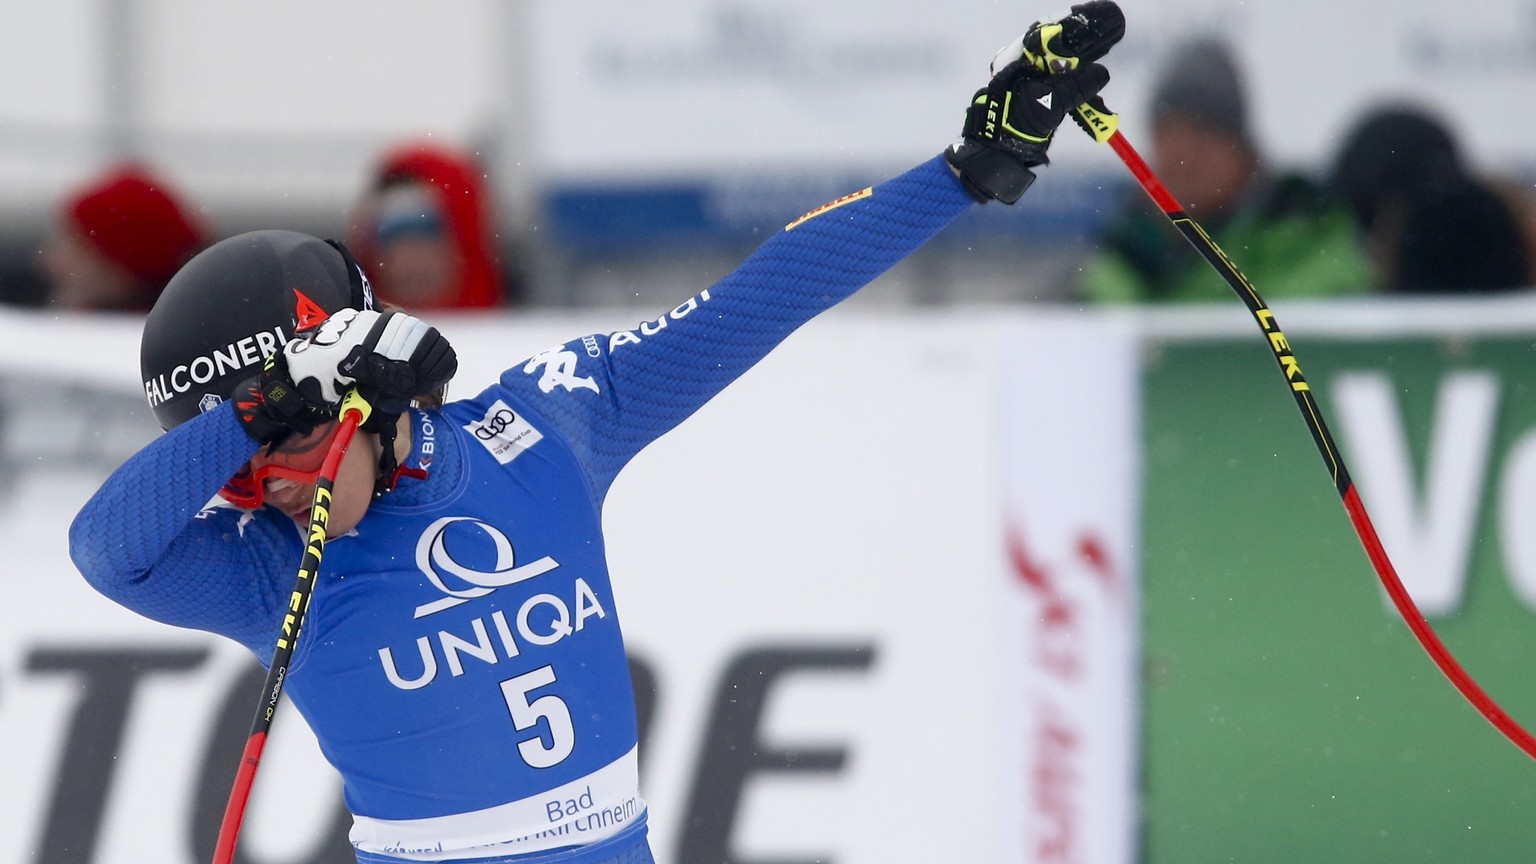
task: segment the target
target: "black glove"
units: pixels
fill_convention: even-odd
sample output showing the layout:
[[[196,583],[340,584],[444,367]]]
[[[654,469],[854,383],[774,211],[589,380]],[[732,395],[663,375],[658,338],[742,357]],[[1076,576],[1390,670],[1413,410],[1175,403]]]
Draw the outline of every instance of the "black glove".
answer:
[[[1020,38],[1022,55],[1040,72],[1051,74],[1067,71],[1100,59],[1123,37],[1125,26],[1124,15],[1112,0],[1093,0],[1087,3],[1072,6],[1069,15],[1056,22],[1043,22],[1035,24]],[[1001,51],[999,57],[1013,54],[1014,45]]]
[[[967,190],[977,201],[999,200],[1008,205],[1017,201],[1036,177],[1030,168],[1048,163],[1047,150],[1062,119],[1083,103],[1098,104],[1097,95],[1110,79],[1107,69],[1091,61],[1103,55],[1123,34],[1124,20],[1117,6],[1105,0],[1073,6],[1072,14],[1060,21],[1037,23],[994,57],[991,82],[977,92],[967,113],[961,139],[945,153]]]
[[[1029,29],[1016,47],[1011,44],[998,57],[1022,55],[1040,73],[1055,74],[1074,69],[1102,58],[1124,35],[1125,23],[1123,13],[1112,0],[1092,0],[1087,3],[1072,6],[1069,15],[1056,22],[1040,23]],[[1071,115],[1078,126],[1101,144],[1118,128],[1118,117],[1108,109],[1097,94],[1076,105]]]
[[[337,417],[337,405],[309,401],[293,383],[288,374],[285,355],[279,352],[267,358],[260,374],[239,384],[232,395],[232,402],[245,431],[253,440],[265,445],[281,445],[290,435],[297,434],[301,436]]]
[[[445,386],[457,370],[456,352],[437,329],[406,313],[345,309],[329,317],[309,339],[289,342],[283,349],[292,381],[308,401],[337,406],[348,388],[354,385],[379,413],[394,414],[403,411],[414,397],[431,394]]]
[[[1020,59],[995,76],[989,86],[979,91],[967,113],[961,141],[951,146],[945,155],[969,193],[979,202],[994,200],[1013,205],[1036,179],[1031,167],[1048,164],[1047,152],[1058,125],[1075,107],[1094,98],[1110,77],[1105,67],[1090,63],[1080,68],[1043,77],[1025,61]]]
[[[433,327],[405,313],[347,309],[337,312],[305,338],[291,340],[268,363],[260,376],[237,389],[236,408],[251,437],[263,443],[278,443],[290,433],[303,433],[337,416],[339,406],[348,389],[354,386],[373,406],[376,415],[402,413],[414,397],[435,393],[446,385],[457,369],[456,355],[449,342]]]

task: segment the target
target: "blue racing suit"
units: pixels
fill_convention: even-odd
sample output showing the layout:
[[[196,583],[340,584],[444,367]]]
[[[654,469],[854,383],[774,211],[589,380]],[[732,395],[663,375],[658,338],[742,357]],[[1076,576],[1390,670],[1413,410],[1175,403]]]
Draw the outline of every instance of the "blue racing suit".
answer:
[[[638,793],[634,701],[601,532],[601,503],[620,469],[646,445],[682,421],[809,319],[847,297],[914,250],[973,204],[942,157],[937,157],[891,180],[821,207],[774,236],[722,281],[637,329],[575,339],[518,363],[475,397],[410,413],[413,452],[403,463],[423,476],[374,501],[354,532],[329,542],[285,688],[344,782],[359,862],[540,860],[560,849],[559,862],[644,861],[646,808]],[[269,664],[304,544],[298,526],[275,508],[242,509],[208,500],[257,450],[228,404],[172,429],[126,462],[87,503],[70,528],[71,555],[91,585],[122,605],[161,622],[228,635]]]

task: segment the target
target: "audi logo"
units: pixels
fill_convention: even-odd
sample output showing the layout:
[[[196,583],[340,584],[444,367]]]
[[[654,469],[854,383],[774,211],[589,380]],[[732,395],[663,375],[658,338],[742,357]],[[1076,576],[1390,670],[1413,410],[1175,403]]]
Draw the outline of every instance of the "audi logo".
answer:
[[[516,415],[509,409],[504,408],[491,415],[487,416],[483,422],[475,428],[474,433],[477,438],[484,441],[490,441],[505,432],[516,420]]]

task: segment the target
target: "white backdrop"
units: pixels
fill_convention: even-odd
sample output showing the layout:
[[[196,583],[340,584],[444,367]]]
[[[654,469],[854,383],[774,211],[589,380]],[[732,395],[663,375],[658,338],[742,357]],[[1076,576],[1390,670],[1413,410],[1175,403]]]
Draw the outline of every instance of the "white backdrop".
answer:
[[[341,209],[361,187],[368,160],[390,141],[422,134],[482,146],[503,188],[569,181],[683,173],[891,171],[939,150],[955,133],[967,96],[981,84],[991,54],[1034,19],[1063,13],[1066,7],[968,0],[893,5],[877,0],[678,0],[422,4],[401,0],[342,0],[321,5],[284,0],[260,5],[64,0],[49,4],[0,0],[0,77],[27,85],[0,88],[0,172],[11,205],[46,202],[99,166],[114,140],[127,140],[203,200],[253,199],[260,204],[304,202]],[[1446,112],[1478,161],[1499,169],[1536,162],[1536,120],[1520,108],[1536,98],[1536,12],[1527,0],[1487,0],[1468,10],[1433,0],[1122,0],[1129,28],[1110,65],[1115,76],[1105,97],[1124,115],[1133,141],[1143,138],[1147,90],[1163,49],[1190,31],[1230,36],[1247,67],[1258,137],[1277,160],[1317,165],[1330,157],[1351,120],[1380,98],[1411,96]],[[1112,156],[1068,134],[1056,162],[1069,167],[1110,166]]]
[[[822,2],[811,0],[669,0],[643,3],[538,4],[537,57],[541,153],[554,173],[738,170],[740,166],[895,165],[941,148],[956,133],[965,100],[984,80],[992,53],[1037,18],[1052,17],[1065,9],[973,0],[905,5],[898,12],[877,0]],[[1522,0],[1492,0],[1466,16],[1435,0],[1289,0],[1283,3],[1236,0],[1121,0],[1128,32],[1108,62],[1113,78],[1104,98],[1127,119],[1127,135],[1144,138],[1146,103],[1156,70],[1173,43],[1194,32],[1227,36],[1246,71],[1258,139],[1278,159],[1312,164],[1329,158],[1353,118],[1379,98],[1413,97],[1445,110],[1479,157],[1499,162],[1536,160],[1536,121],[1515,108],[1536,96],[1536,10]],[[1111,163],[1113,156],[1074,133],[1068,146],[1052,150],[1058,164]]]

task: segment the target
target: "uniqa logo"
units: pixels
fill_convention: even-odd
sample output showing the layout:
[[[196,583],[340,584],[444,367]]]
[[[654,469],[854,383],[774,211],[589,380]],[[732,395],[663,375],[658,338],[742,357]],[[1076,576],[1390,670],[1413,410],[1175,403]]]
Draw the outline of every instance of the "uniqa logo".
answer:
[[[523,565],[516,564],[513,545],[505,534],[490,524],[469,516],[447,516],[434,521],[421,535],[416,548],[416,563],[420,571],[447,596],[417,607],[413,617],[421,618],[491,593],[497,589],[533,578],[559,567],[553,557],[545,556]],[[470,523],[453,532],[465,541],[471,529],[489,538],[494,547],[495,557],[492,570],[481,570],[466,566],[453,558],[447,546],[448,529],[458,523]]]

